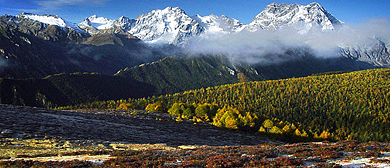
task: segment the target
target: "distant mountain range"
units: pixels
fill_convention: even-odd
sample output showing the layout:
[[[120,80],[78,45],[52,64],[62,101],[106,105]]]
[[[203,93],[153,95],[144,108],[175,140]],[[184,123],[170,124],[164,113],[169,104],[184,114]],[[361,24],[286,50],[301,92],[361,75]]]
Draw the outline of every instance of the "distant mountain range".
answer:
[[[92,34],[110,31],[115,32],[120,31],[124,31],[129,33],[148,43],[167,43],[177,45],[183,45],[192,37],[207,33],[235,33],[243,31],[249,31],[253,32],[260,29],[265,30],[275,30],[287,25],[296,25],[296,29],[302,29],[302,31],[306,31],[314,26],[318,26],[324,31],[328,31],[333,30],[343,25],[343,23],[337,19],[323,8],[319,3],[312,3],[306,6],[295,4],[279,4],[273,3],[266,6],[264,10],[260,13],[247,26],[237,20],[224,15],[220,16],[213,15],[205,16],[196,15],[191,17],[183,10],[177,7],[168,7],[162,10],[154,10],[146,14],[143,14],[133,19],[123,16],[116,20],[112,20],[94,15],[87,18],[79,24],[69,22],[56,15],[37,15],[29,13],[23,13],[17,16],[19,18],[26,18],[38,21],[50,25],[55,25],[64,28],[70,28],[77,31]]]

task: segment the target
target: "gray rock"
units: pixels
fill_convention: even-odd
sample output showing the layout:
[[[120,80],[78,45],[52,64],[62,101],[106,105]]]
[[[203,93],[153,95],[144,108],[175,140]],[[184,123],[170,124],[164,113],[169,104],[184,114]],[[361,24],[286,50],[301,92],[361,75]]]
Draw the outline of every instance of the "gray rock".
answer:
[[[9,129],[5,129],[1,131],[1,134],[12,134],[13,132],[13,131]]]

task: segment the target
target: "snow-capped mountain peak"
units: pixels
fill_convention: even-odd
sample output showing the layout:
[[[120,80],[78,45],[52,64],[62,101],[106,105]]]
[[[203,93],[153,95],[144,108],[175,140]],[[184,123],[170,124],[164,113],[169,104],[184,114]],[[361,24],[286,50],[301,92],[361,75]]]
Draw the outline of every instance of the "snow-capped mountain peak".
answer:
[[[311,2],[313,3],[308,4],[308,6],[315,7],[323,8],[320,4],[316,2]]]
[[[22,13],[17,16],[17,17],[29,19],[37,21],[45,24],[58,26],[64,28],[72,28],[76,30],[79,30],[76,24],[65,20],[60,17],[56,15],[38,15],[30,13]]]
[[[114,21],[113,23],[114,25],[119,27],[125,30],[125,31],[129,31],[134,25],[135,21],[134,19],[131,19],[127,17],[123,16],[122,15],[119,19],[115,20]]]
[[[116,30],[121,29],[125,31],[129,31],[132,28],[135,21],[134,20],[124,16],[121,16],[119,19],[113,20],[102,17],[98,17],[97,15],[92,15],[77,25],[81,28],[85,30],[91,34],[96,34],[102,31],[103,30]]]
[[[84,29],[85,28],[89,27],[93,27],[100,30],[104,29],[108,29],[112,28],[113,24],[113,21],[103,17],[99,17],[96,15],[94,15],[89,17],[85,19],[84,20],[84,21],[79,24],[79,27]]]
[[[237,20],[232,18],[228,18],[228,17],[224,15],[218,16],[211,14],[212,15],[204,16],[198,15],[194,16],[194,19],[198,21],[201,25],[201,26],[205,27],[205,33],[228,33],[237,32],[241,31],[244,26],[242,23]]]
[[[257,31],[258,29],[275,30],[279,29],[284,26],[293,26],[297,29],[301,30],[301,34],[302,33],[306,32],[314,26],[318,26],[322,31],[329,31],[338,28],[336,27],[344,24],[337,19],[327,11],[319,4],[314,2],[305,6],[297,4],[283,4],[272,3],[266,6],[264,10],[256,16],[248,26],[249,31]]]
[[[163,43],[176,44],[178,45],[183,44],[187,41],[189,36],[197,35],[203,32],[203,29],[197,21],[193,19],[189,16],[181,9],[177,7],[168,7],[162,10],[154,10],[146,14],[141,15],[136,18],[134,27],[129,31],[130,33],[146,42],[153,43]]]
[[[185,15],[185,11],[178,7],[167,7],[161,11],[164,13],[171,12],[172,12],[172,11],[176,13],[184,13]]]

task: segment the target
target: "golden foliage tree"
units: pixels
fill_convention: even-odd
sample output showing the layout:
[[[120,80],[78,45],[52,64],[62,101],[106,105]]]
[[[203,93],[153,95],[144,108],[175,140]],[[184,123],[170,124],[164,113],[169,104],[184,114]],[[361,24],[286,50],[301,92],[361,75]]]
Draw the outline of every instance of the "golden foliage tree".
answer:
[[[236,109],[226,106],[217,111],[217,113],[213,120],[213,125],[220,127],[223,127],[233,129],[237,129],[243,125],[241,121],[242,116],[240,112]]]

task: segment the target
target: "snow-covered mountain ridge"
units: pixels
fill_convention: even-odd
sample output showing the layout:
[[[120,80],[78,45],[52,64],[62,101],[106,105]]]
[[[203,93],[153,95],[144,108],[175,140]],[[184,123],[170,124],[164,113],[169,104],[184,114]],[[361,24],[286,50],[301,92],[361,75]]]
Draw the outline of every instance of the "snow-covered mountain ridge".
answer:
[[[22,13],[16,16],[18,17],[28,19],[35,20],[42,23],[50,25],[55,25],[64,28],[71,28],[77,30],[79,30],[79,28],[76,23],[74,23],[67,21],[56,15],[38,15],[30,13]]]
[[[191,17],[178,7],[168,7],[162,10],[158,9],[145,14],[142,14],[134,19],[123,16],[116,20],[112,20],[94,15],[87,18],[78,24],[69,22],[55,15],[37,15],[24,13],[19,16],[51,25],[56,25],[60,27],[67,27],[86,32],[93,35],[108,29],[121,29],[135,36],[148,43],[159,43],[179,45],[185,45],[189,38],[209,33],[216,34],[224,34],[235,33],[243,31],[249,31],[253,32],[262,29],[268,30],[273,29],[278,29],[284,26],[289,26],[293,25],[302,32],[306,32],[313,26],[319,27],[324,31],[334,30],[338,26],[343,25],[343,23],[337,19],[323,8],[320,4],[314,2],[305,6],[297,4],[279,4],[273,3],[266,6],[264,10],[257,15],[247,26],[237,20],[224,15],[220,16],[212,15],[204,16],[196,15]]]

